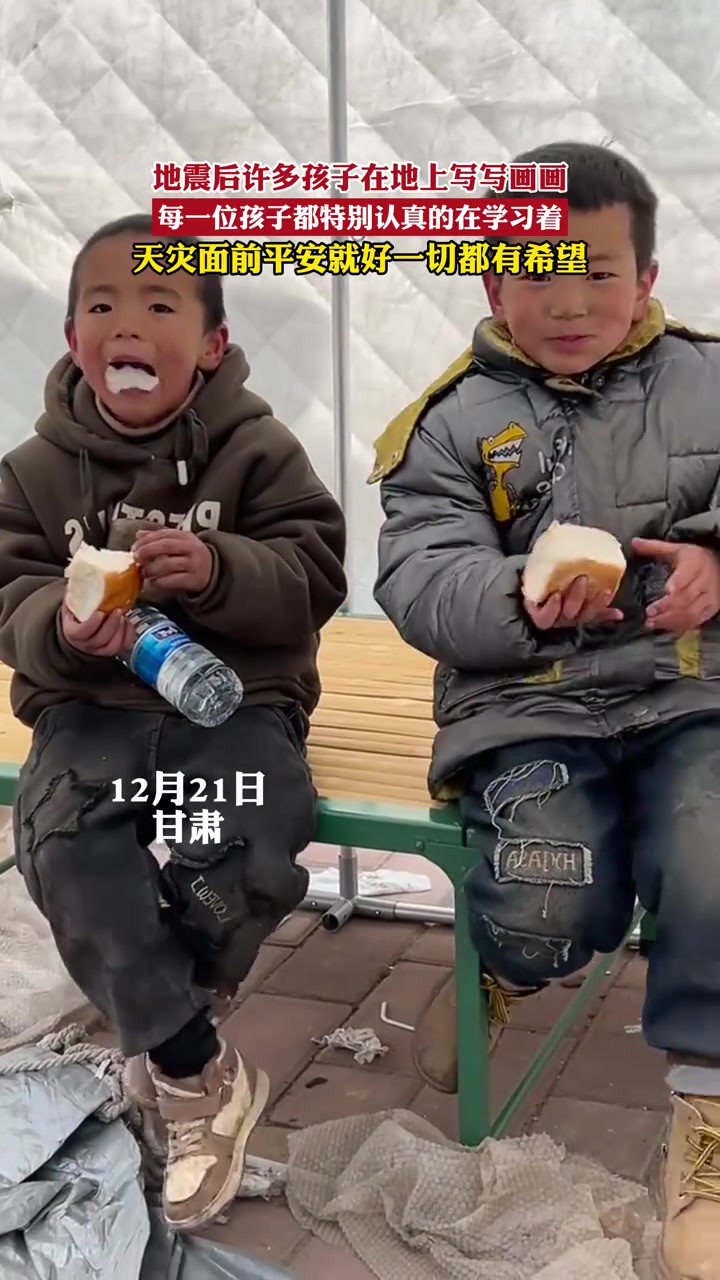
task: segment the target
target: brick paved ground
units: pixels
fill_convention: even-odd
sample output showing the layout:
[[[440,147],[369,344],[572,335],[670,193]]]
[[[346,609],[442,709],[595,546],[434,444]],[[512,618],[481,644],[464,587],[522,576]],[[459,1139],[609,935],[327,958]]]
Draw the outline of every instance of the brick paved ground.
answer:
[[[319,915],[301,912],[285,923],[263,951],[224,1030],[250,1061],[263,1066],[272,1078],[272,1094],[265,1122],[256,1132],[250,1150],[260,1157],[285,1160],[287,1132],[332,1118],[395,1107],[412,1108],[450,1136],[456,1137],[455,1101],[424,1086],[413,1070],[410,1034],[379,1022],[380,1003],[386,999],[390,1016],[412,1025],[451,970],[453,957],[451,928],[354,918],[335,935],[320,928]],[[595,1158],[617,1173],[643,1181],[660,1142],[666,1102],[663,1059],[630,1030],[640,1022],[645,962],[630,952],[571,1031],[510,1132],[543,1131],[573,1150]],[[308,1236],[297,1226],[283,1202],[238,1201],[229,1222],[204,1233],[285,1269],[302,1280],[371,1280],[371,1273],[356,1259]],[[512,1026],[505,1032],[492,1059],[492,1093],[495,1107],[504,1099],[542,1043],[543,1033],[551,1026],[579,984],[575,981],[515,1007]],[[312,1040],[344,1024],[372,1027],[390,1050],[366,1068],[356,1066],[350,1053],[319,1048]],[[447,890],[434,870],[418,860],[415,870],[433,877],[433,893],[413,899],[446,900]],[[316,865],[330,862],[328,851],[312,849],[307,859]]]

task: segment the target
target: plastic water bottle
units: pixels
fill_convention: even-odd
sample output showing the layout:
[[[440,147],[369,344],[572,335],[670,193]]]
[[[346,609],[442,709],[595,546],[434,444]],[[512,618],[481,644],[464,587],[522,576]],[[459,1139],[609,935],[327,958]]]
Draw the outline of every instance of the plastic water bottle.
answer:
[[[164,699],[189,720],[202,727],[214,727],[224,722],[237,710],[243,699],[244,689],[239,677],[206,648],[190,639],[181,628],[153,606],[140,603],[126,613],[137,634],[137,639],[130,649],[120,655],[120,659],[133,673],[159,693]]]

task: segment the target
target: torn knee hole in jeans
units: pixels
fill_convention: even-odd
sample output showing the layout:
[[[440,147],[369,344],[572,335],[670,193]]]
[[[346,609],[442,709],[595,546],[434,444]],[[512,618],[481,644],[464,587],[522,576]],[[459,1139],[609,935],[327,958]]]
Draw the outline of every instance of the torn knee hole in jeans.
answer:
[[[544,836],[508,837],[503,835],[502,820],[512,822],[520,805],[532,802],[540,810],[551,797],[569,784],[569,774],[566,766],[559,761],[537,760],[507,771],[489,784],[483,794],[485,805],[498,837],[493,853],[494,872],[497,883],[516,883],[544,887],[546,891],[541,918],[548,919],[550,895],[554,888],[581,888],[593,883],[593,852],[581,842],[555,839]]]
[[[500,926],[488,916],[483,913],[481,920],[492,940],[498,948],[507,947],[521,954],[522,958],[529,961],[551,958],[555,969],[559,968],[561,963],[568,963],[573,943],[572,939],[559,937],[549,937],[513,930]]]
[[[34,853],[48,840],[57,836],[73,836],[80,832],[83,818],[111,793],[112,784],[105,780],[81,780],[77,772],[71,769],[52,777],[39,797],[23,813],[22,824],[28,834]]]
[[[489,814],[494,823],[501,816],[512,822],[520,803],[535,801],[540,809],[554,793],[560,791],[568,785],[569,774],[566,766],[560,762],[547,760],[538,760],[521,765],[505,772],[489,783],[482,795]]]

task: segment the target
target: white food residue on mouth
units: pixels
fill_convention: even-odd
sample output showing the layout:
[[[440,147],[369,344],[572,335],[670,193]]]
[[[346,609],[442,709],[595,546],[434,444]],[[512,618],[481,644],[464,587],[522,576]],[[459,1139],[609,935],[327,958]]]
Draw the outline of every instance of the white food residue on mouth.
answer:
[[[109,392],[114,395],[126,390],[137,390],[147,392],[153,391],[159,384],[159,380],[157,376],[141,366],[130,363],[118,365],[108,365],[105,374],[105,383]]]

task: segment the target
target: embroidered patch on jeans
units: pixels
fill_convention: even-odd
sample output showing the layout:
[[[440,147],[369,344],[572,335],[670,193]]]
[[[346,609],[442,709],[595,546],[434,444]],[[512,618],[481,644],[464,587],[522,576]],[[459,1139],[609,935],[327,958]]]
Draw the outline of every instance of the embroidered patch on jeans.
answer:
[[[215,891],[211,889],[202,875],[198,875],[192,882],[190,886],[192,892],[199,902],[208,910],[217,917],[218,921],[222,923],[230,919],[230,914],[228,906],[224,899]]]
[[[550,887],[559,886],[583,887],[593,883],[593,860],[591,850],[580,843],[557,841],[540,838],[499,840],[494,852],[494,868],[496,880],[500,883],[516,882]]]

